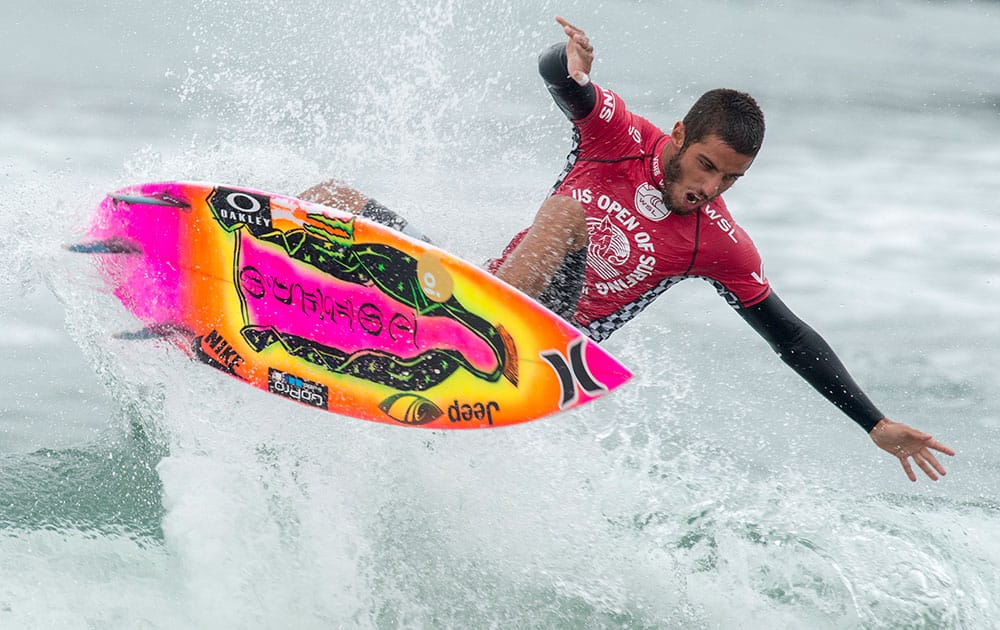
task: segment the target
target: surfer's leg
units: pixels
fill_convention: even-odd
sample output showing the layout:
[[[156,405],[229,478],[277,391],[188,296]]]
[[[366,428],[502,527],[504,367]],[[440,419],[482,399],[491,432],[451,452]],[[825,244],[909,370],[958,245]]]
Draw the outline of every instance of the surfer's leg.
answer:
[[[371,220],[429,243],[429,238],[409,224],[407,220],[375,200],[364,195],[355,189],[337,180],[329,180],[314,186],[299,194],[298,198],[352,213]]]
[[[583,250],[584,261],[588,239],[584,211],[579,201],[565,195],[552,195],[542,204],[534,221],[524,237],[496,270],[496,276],[532,297],[538,298],[546,290],[570,255]],[[582,284],[582,272],[579,279]]]
[[[354,214],[358,214],[370,199],[355,189],[335,179],[331,179],[313,186],[297,195],[299,199],[324,205]]]

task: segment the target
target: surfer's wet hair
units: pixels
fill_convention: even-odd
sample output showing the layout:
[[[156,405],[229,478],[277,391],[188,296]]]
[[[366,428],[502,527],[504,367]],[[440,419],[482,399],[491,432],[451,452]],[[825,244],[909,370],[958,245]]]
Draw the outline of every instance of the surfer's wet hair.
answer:
[[[708,135],[716,135],[739,154],[751,157],[755,157],[760,149],[764,138],[765,126],[763,113],[753,98],[748,94],[730,89],[715,89],[707,92],[698,99],[683,119],[685,147],[704,140]]]

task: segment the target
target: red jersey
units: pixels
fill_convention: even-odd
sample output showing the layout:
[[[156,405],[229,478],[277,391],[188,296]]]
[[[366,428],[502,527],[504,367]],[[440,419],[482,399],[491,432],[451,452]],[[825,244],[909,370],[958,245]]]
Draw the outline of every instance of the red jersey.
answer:
[[[669,212],[662,201],[663,171],[659,156],[670,137],[646,119],[629,111],[619,96],[596,85],[597,104],[588,116],[574,122],[577,140],[563,175],[553,189],[553,194],[570,196],[581,202],[586,213],[589,241],[583,291],[572,321],[594,339],[603,340],[646,307],[670,286],[685,278],[700,277],[710,281],[735,309],[756,305],[770,294],[758,251],[747,233],[734,222],[721,196],[688,216]],[[524,229],[506,248],[503,258],[517,245],[526,233]]]

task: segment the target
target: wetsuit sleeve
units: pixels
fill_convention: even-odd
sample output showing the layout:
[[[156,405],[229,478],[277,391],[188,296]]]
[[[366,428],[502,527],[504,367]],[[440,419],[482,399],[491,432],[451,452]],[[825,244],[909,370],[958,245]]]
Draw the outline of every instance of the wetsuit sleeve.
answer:
[[[539,56],[539,72],[545,82],[547,89],[558,106],[571,121],[581,120],[593,111],[597,101],[596,90],[593,83],[589,83],[585,86],[579,85],[568,73],[568,67],[565,42],[552,45]]]
[[[807,324],[795,315],[772,291],[768,297],[758,304],[738,311],[747,323],[765,339],[785,363],[791,367],[806,381],[869,433],[884,416],[875,406],[855,382],[827,342]]]

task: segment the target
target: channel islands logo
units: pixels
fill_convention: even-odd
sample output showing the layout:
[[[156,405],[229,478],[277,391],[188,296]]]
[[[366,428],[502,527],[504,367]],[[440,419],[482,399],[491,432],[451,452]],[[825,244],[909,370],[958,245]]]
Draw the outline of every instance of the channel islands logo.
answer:
[[[654,221],[659,221],[665,219],[670,213],[663,201],[661,192],[647,182],[644,182],[637,187],[635,197],[635,207],[637,211],[647,218]]]

